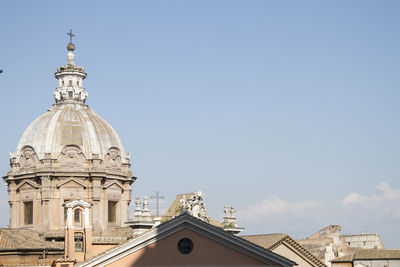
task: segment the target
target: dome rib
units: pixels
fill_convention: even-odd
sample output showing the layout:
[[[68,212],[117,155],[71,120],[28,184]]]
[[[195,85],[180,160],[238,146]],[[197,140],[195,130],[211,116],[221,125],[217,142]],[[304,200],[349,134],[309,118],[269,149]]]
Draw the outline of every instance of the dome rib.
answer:
[[[78,145],[87,159],[92,159],[94,154],[98,154],[100,159],[104,159],[110,148],[114,147],[120,150],[122,162],[127,163],[126,155],[121,142],[116,132],[107,121],[102,118],[85,105],[73,103],[69,104],[56,104],[45,113],[32,122],[25,131],[18,144],[16,152],[18,161],[22,147],[29,145],[33,147],[40,160],[43,159],[46,153],[50,153],[51,157],[56,159],[66,145]]]

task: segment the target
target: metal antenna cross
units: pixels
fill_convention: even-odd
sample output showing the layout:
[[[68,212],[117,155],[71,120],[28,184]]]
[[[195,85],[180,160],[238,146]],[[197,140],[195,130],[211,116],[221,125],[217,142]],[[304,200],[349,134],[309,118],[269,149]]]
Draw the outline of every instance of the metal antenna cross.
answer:
[[[155,199],[156,201],[156,216],[159,217],[159,201],[160,199],[164,199],[165,197],[166,196],[161,196],[159,195],[159,191],[156,191],[156,195],[154,196],[150,196],[151,199]]]

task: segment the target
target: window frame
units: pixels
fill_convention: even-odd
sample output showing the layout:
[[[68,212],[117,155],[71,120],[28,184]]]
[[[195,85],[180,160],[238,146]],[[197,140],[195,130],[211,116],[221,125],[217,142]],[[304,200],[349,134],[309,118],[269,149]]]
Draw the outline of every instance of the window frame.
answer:
[[[24,208],[24,215],[23,217],[24,221],[24,225],[32,225],[33,223],[34,212],[33,211],[33,201],[25,201],[23,202]]]

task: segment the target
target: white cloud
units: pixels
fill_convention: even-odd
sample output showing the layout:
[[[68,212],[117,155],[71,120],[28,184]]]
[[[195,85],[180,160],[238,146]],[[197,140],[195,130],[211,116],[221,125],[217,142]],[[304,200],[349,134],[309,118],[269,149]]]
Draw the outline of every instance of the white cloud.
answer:
[[[358,193],[350,193],[343,199],[342,204],[344,206],[355,204],[359,204],[366,203],[373,200],[378,200],[381,198],[375,195],[371,196],[365,196]]]
[[[400,235],[400,229],[397,227],[400,222],[400,189],[394,188],[385,182],[381,182],[375,187],[376,191],[370,194],[366,194],[361,192],[353,192],[346,195],[341,199],[321,201],[317,200],[295,201],[288,201],[275,196],[271,196],[263,200],[237,212],[238,224],[252,231],[252,234],[265,233],[287,232],[295,237],[299,237],[304,238],[323,227],[333,224],[338,224],[342,225],[343,233],[359,233],[364,231],[380,233],[386,247],[399,247],[398,242]]]
[[[359,194],[354,192],[349,194],[343,199],[342,204],[343,206],[352,205],[358,205],[375,203],[384,200],[393,200],[400,199],[400,189],[395,189],[391,187],[391,186],[384,182],[380,182],[376,187],[380,192],[380,194],[376,194],[369,196]]]
[[[322,205],[322,202],[312,200],[308,201],[296,202],[291,202],[285,201],[274,196],[272,196],[260,202],[250,206],[243,210],[238,211],[237,215],[241,220],[245,221],[254,222],[259,221],[272,215],[283,214],[301,215],[302,216],[312,210],[316,207]]]
[[[394,189],[390,187],[387,183],[383,182],[381,182],[377,187],[378,189],[382,191],[382,197],[388,199],[400,199],[400,189]]]

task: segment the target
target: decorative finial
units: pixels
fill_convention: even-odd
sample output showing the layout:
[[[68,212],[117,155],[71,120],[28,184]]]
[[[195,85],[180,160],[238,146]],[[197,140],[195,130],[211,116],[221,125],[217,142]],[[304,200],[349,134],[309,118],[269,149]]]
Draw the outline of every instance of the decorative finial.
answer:
[[[136,202],[135,200],[136,210],[141,210],[141,203],[140,196],[136,196]]]
[[[232,218],[236,218],[235,215],[235,209],[232,205],[230,208],[230,217]]]
[[[146,210],[150,210],[148,209],[149,203],[149,198],[148,196],[144,196],[143,199],[143,210],[148,211]]]
[[[229,210],[228,205],[225,205],[224,208],[224,213],[225,217],[229,217]]]
[[[72,33],[72,29],[69,30],[71,31],[66,34],[69,35],[70,39],[70,41],[67,46],[67,50],[69,51],[73,51],[75,50],[75,46],[72,42],[72,38],[76,36]]]

